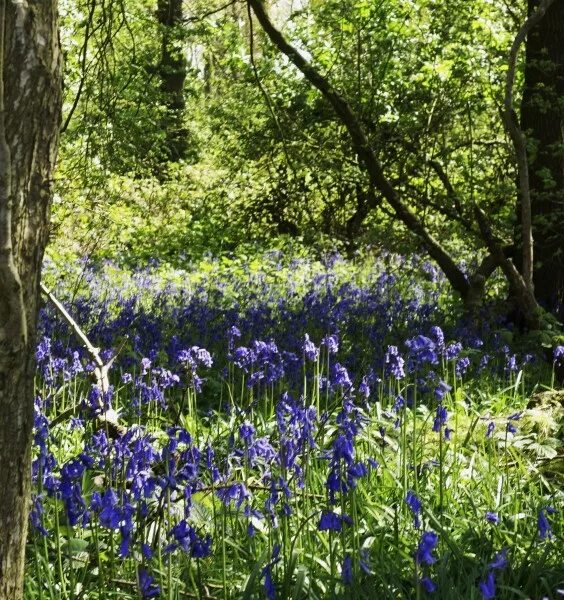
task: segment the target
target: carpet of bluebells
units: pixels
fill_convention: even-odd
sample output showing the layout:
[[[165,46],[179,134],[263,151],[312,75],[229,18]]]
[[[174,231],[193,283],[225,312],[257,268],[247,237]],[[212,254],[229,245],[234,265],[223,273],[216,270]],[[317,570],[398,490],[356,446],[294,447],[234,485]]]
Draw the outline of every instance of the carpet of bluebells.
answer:
[[[47,304],[41,310],[37,363],[32,507],[27,560],[26,598],[56,599],[311,598],[418,598],[471,599],[564,597],[562,401],[554,390],[554,368],[564,357],[562,346],[540,351],[513,345],[515,335],[489,312],[472,321],[455,315],[446,286],[431,264],[391,255],[357,265],[334,256],[324,261],[291,260],[273,253],[257,261],[209,261],[197,270],[162,274],[156,266],[130,275],[110,265],[84,269],[78,279],[61,278],[55,292],[111,366],[107,391],[95,383],[93,361],[67,323]],[[549,398],[542,405],[529,398]]]

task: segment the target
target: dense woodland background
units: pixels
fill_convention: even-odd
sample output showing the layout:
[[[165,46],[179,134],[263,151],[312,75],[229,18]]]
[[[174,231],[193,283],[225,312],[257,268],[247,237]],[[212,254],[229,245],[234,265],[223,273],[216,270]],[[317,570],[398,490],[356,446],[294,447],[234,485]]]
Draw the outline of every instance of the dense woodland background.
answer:
[[[424,598],[552,598],[562,594],[563,467],[561,386],[564,367],[564,0],[0,0],[0,532],[0,600],[187,598]]]
[[[476,212],[478,206],[500,249],[518,265],[521,261],[520,197],[515,146],[503,119],[511,44],[536,3],[473,1],[469,2],[355,1],[270,2],[268,8],[274,24],[346,102],[393,191],[418,220],[414,225],[400,216],[381,185],[374,181],[346,122],[324,94],[271,42],[245,2],[211,3],[164,1],[155,2],[62,2],[62,40],[66,58],[65,114],[52,236],[51,255],[106,256],[135,265],[153,258],[179,266],[207,254],[230,256],[250,249],[300,245],[319,252],[336,249],[351,257],[364,248],[434,252],[426,236],[439,240],[455,263],[476,263],[492,252]],[[562,2],[555,2],[518,52],[511,109],[520,123],[528,153],[535,247],[535,287],[542,305],[554,308],[562,299],[562,71]]]

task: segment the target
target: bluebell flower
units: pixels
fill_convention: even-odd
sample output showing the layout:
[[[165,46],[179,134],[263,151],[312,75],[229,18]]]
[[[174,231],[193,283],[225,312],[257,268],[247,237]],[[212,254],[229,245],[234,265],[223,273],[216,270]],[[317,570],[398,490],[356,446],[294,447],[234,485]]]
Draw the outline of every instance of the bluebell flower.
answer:
[[[248,444],[252,443],[254,434],[255,433],[255,429],[253,425],[247,422],[245,422],[240,426],[239,431],[240,437],[244,442]]]
[[[422,505],[420,500],[417,496],[412,490],[408,490],[406,495],[405,500],[413,514],[414,518],[414,525],[417,529],[421,526],[420,516]]]
[[[251,496],[245,485],[241,482],[235,482],[217,490],[216,494],[222,501],[225,505],[229,505],[233,502],[236,508],[240,508],[245,500]]]
[[[332,386],[340,386],[346,391],[352,390],[352,382],[349,376],[347,369],[339,363],[335,363],[332,368]]]
[[[513,372],[517,371],[518,366],[517,365],[517,361],[515,353],[510,355],[507,355],[506,360],[505,370],[508,372]]]
[[[263,569],[262,573],[264,578],[264,587],[267,600],[274,600],[276,597],[276,588],[272,578],[271,566],[268,566]]]
[[[307,360],[314,361],[318,359],[319,353],[319,349],[315,345],[310,339],[308,334],[305,334],[304,341],[302,347],[304,355]]]
[[[436,344],[429,338],[423,335],[419,335],[411,339],[406,340],[405,344],[410,351],[410,359],[413,369],[426,363],[433,364],[438,364],[438,358],[436,350]]]
[[[338,351],[338,337],[335,335],[326,335],[322,340],[321,344],[326,346],[329,354],[336,354]]]
[[[386,373],[393,375],[397,379],[401,379],[405,377],[404,366],[404,360],[399,354],[398,347],[391,345],[393,346],[388,346],[385,358],[386,369]]]
[[[464,357],[457,360],[455,367],[455,373],[457,377],[461,377],[467,372],[468,368],[470,365],[470,360],[468,357]]]
[[[482,595],[483,600],[493,600],[495,597],[496,588],[495,587],[495,580],[493,571],[490,571],[487,576],[485,581],[479,583],[479,588]]]
[[[445,425],[448,418],[448,413],[446,409],[443,405],[439,404],[437,407],[434,421],[433,428],[432,428],[434,432],[440,432],[443,426]]]
[[[143,376],[144,375],[146,375],[151,366],[152,362],[149,358],[144,357],[141,361],[141,367]]]
[[[347,554],[344,559],[341,568],[341,578],[345,586],[351,585],[353,579],[352,558]]]
[[[457,342],[449,345],[444,351],[444,355],[447,360],[452,360],[458,357],[463,348],[461,342]]]
[[[438,543],[438,536],[435,532],[429,531],[422,534],[415,557],[418,564],[425,564],[430,565],[436,562],[436,558],[432,554],[433,551]]]
[[[492,421],[490,421],[488,425],[486,434],[486,438],[490,438],[493,434],[493,432],[495,428],[495,423]]]
[[[507,567],[508,563],[507,558],[507,549],[503,549],[497,553],[494,557],[493,561],[488,564],[488,568],[501,570]]]
[[[420,584],[427,593],[432,593],[436,591],[437,587],[435,583],[427,576],[423,577],[419,580]]]
[[[44,512],[44,508],[42,502],[42,495],[38,495],[34,494],[32,498],[32,504],[29,517],[31,523],[35,530],[39,532],[44,537],[48,536],[48,532],[43,525],[42,520],[42,516]]]
[[[447,393],[451,391],[452,387],[445,382],[441,380],[435,389],[434,392],[435,397],[440,401],[442,401],[444,397]]]
[[[492,524],[496,524],[500,523],[500,519],[497,513],[491,512],[492,511],[487,511],[485,515],[486,520]]]
[[[332,511],[323,511],[318,525],[318,531],[341,531],[342,527],[342,521],[341,516],[336,513]]]
[[[541,539],[552,539],[553,536],[552,529],[547,517],[547,514],[555,514],[557,511],[553,507],[547,506],[542,508],[539,512],[538,519],[538,529]]]
[[[160,595],[161,591],[159,586],[154,583],[154,579],[146,570],[141,568],[138,573],[139,581],[139,590],[143,599],[147,599],[156,597]]]
[[[445,340],[443,330],[438,326],[432,326],[430,329],[431,334],[435,339],[436,345],[439,352],[443,352],[445,345]]]

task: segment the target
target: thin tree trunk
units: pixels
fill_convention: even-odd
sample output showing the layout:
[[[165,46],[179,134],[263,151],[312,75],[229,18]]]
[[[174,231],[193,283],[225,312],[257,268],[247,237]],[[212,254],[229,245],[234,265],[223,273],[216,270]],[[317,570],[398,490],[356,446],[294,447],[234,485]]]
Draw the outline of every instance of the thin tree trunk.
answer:
[[[0,0],[0,533],[0,600],[18,600],[23,597],[23,572],[30,490],[30,466],[33,419],[33,390],[35,338],[41,262],[48,235],[48,219],[51,197],[51,183],[57,148],[61,101],[61,66],[57,27],[57,0],[29,0],[17,3],[6,0]]]
[[[517,33],[510,51],[506,80],[503,116],[504,123],[513,143],[516,155],[519,184],[520,201],[521,239],[522,252],[521,261],[521,273],[525,286],[530,294],[534,294],[533,275],[533,249],[532,213],[529,172],[526,147],[527,141],[523,132],[513,105],[513,91],[518,54],[521,46],[531,31],[543,18],[547,10],[555,0],[542,0],[539,6],[528,18]]]
[[[186,104],[184,93],[184,87],[187,74],[187,62],[184,49],[182,28],[183,12],[182,0],[158,0],[158,7],[157,14],[162,33],[162,48],[159,69],[161,81],[161,89],[163,93],[166,112],[163,122],[166,138],[167,161],[176,162],[186,157],[188,149],[188,131],[184,124]]]

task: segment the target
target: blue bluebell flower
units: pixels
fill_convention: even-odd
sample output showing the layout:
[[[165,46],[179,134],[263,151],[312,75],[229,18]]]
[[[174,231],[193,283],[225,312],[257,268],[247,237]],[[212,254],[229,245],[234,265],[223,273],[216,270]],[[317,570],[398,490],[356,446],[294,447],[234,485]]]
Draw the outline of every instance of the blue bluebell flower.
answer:
[[[495,599],[496,588],[495,587],[495,580],[493,571],[489,571],[485,581],[479,583],[479,589],[482,595],[483,600],[491,600]]]
[[[434,532],[430,531],[428,532],[424,532],[421,537],[416,554],[416,562],[419,564],[425,564],[430,565],[435,563],[437,559],[432,554],[438,543],[438,535]]]
[[[408,490],[406,495],[405,500],[413,514],[414,520],[414,525],[417,529],[421,526],[420,516],[422,505],[420,500],[417,496],[412,490]]]
[[[553,535],[552,528],[548,520],[547,514],[554,514],[557,512],[555,508],[548,506],[544,506],[539,512],[537,523],[538,525],[539,536],[543,539],[552,539]]]

